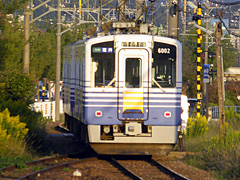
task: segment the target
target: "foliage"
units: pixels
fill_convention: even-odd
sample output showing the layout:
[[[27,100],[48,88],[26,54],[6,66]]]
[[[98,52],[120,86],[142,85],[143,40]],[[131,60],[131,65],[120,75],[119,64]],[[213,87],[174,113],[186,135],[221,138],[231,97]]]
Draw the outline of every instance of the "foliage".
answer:
[[[24,44],[22,29],[21,25],[17,22],[13,22],[12,24],[8,23],[7,22],[3,28],[2,27],[2,32],[0,35],[0,50],[1,48],[0,55],[0,70],[8,71],[9,70],[21,71],[22,69],[23,48]]]
[[[0,0],[0,10],[6,14],[10,14],[13,13],[22,8],[25,6],[26,2],[30,1],[28,0]]]
[[[41,79],[46,78],[53,80],[55,80],[56,64],[56,36],[55,34],[42,31],[37,31],[33,33],[32,32],[30,42],[31,40],[30,53],[30,73],[33,78],[34,76],[35,82],[37,82]]]
[[[4,111],[0,113],[0,148],[1,146],[0,156],[19,156],[23,154],[25,150],[25,145],[24,140],[29,130],[30,129],[26,128],[26,124],[21,122],[19,116],[14,117],[10,117],[10,114],[7,108]]]
[[[197,41],[197,37],[195,36],[182,36],[180,40],[182,42],[183,46],[183,63],[182,68],[183,75],[182,73],[183,83],[183,92],[189,97],[195,97],[196,95],[196,70],[197,66],[196,59],[196,49]],[[194,33],[194,30],[192,30],[192,31],[188,33]]]
[[[185,134],[189,137],[192,137],[203,136],[206,132],[208,129],[207,124],[208,126],[208,124],[207,120],[205,116],[200,116],[199,118],[197,117],[190,117],[187,122],[187,126],[186,131],[187,129],[187,134]]]
[[[20,157],[6,157],[0,156],[0,168],[9,167],[7,166],[17,165],[18,168],[22,168],[26,167],[26,164],[25,163],[33,160],[32,159],[31,157],[27,155],[24,155]]]
[[[238,130],[240,127],[240,114],[235,112],[235,111],[234,107],[230,107],[232,108],[228,108],[225,112],[225,116],[226,122],[230,125],[228,126],[235,128],[233,129]]]
[[[3,71],[5,72],[0,72],[0,94],[1,92],[0,102],[3,101],[5,101],[9,99],[16,100],[23,100],[27,102],[28,103],[32,102],[34,94],[35,89],[34,88],[34,84],[32,79],[28,76],[24,74],[18,72],[12,71],[7,71],[9,72]]]
[[[19,115],[20,121],[26,124],[26,128],[30,129],[29,130],[26,139],[28,146],[33,148],[29,150],[33,150],[40,153],[44,145],[43,142],[46,140],[45,137],[46,132],[45,131],[47,121],[45,120],[40,112],[36,112],[31,110],[26,102],[22,100],[14,101],[10,99],[7,101],[5,101],[0,104],[0,111],[4,110],[7,107],[11,115],[15,116]]]
[[[199,155],[193,157],[191,156],[186,157],[184,161],[199,168],[210,171],[214,174],[219,178],[224,179],[239,179],[240,175],[240,133],[239,129],[240,115],[234,112],[234,108],[225,110],[226,120],[226,124],[225,133],[221,142],[219,140],[219,126],[218,122],[211,122],[208,126],[210,130],[203,136],[201,138],[197,137],[189,137],[185,138],[185,147],[187,151],[191,151],[198,152]]]
[[[225,105],[228,106],[238,106],[240,105],[240,101],[237,98],[238,95],[240,95],[240,81],[236,81],[232,80],[230,81],[226,81],[225,84]],[[210,104],[217,105],[218,103],[218,84],[217,80],[214,80],[212,84],[212,85],[209,86],[208,95],[209,100],[208,98]]]
[[[180,39],[183,45],[183,79],[183,93],[185,94],[189,97],[196,97],[196,91],[197,93],[196,86],[196,75],[197,65],[196,60],[197,36],[191,35],[187,35],[185,36],[181,36]],[[223,41],[222,39],[223,55],[223,59],[224,67],[225,71],[227,68],[237,66],[238,62],[238,54],[236,48],[235,50],[232,44],[231,44],[229,39],[224,39]],[[217,104],[217,90],[216,92],[217,87],[216,75],[215,72],[213,76],[213,81],[216,81],[213,85],[210,85],[209,90],[209,103],[216,104]],[[208,62],[209,64],[213,64],[214,66],[213,70],[216,70],[217,65],[216,62],[216,57],[212,57],[214,58],[208,58]],[[208,52],[216,53],[216,47],[214,46],[210,46]],[[190,34],[196,34],[196,28],[192,28],[189,33]],[[204,43],[205,39],[204,37],[201,45],[201,49],[204,49]],[[229,95],[232,96],[233,91],[230,91],[230,94],[226,94],[226,99],[227,99]],[[204,63],[204,59],[202,59],[201,64],[202,68]],[[201,87],[203,86],[203,82],[201,80]],[[203,55],[205,51],[203,51],[201,55]],[[228,88],[229,87],[226,87],[226,93]],[[203,71],[200,72],[203,73]],[[202,74],[201,77],[203,77]]]
[[[237,98],[238,95],[240,95],[240,81],[236,81],[232,80],[231,81],[227,81],[225,84],[225,95],[229,101],[229,103],[225,103],[225,105],[230,106],[238,106],[240,105],[240,101]]]

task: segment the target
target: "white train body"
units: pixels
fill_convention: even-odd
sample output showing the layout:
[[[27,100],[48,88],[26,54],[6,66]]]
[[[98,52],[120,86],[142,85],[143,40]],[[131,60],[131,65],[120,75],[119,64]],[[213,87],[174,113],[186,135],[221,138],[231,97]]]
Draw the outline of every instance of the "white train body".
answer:
[[[163,150],[171,148],[176,144],[177,140],[178,127],[181,123],[182,65],[182,47],[179,41],[171,38],[151,35],[137,34],[120,34],[93,38],[79,41],[65,47],[63,57],[63,100],[66,119],[65,123],[72,132],[80,136],[82,140],[86,141],[98,154],[158,154]]]

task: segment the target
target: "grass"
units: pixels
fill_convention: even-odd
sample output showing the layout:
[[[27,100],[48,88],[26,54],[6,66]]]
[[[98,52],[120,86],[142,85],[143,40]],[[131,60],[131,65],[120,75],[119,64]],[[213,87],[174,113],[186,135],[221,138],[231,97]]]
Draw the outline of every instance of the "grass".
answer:
[[[209,130],[205,134],[200,136],[192,137],[184,136],[184,147],[186,151],[194,152],[198,152],[196,156],[190,155],[186,156],[183,161],[192,166],[208,171],[212,174],[218,179],[240,179],[240,131],[239,127],[240,121],[240,115],[236,114],[230,110],[226,110],[226,131],[221,143],[220,144],[219,137],[219,126],[218,122],[210,122],[208,125]]]

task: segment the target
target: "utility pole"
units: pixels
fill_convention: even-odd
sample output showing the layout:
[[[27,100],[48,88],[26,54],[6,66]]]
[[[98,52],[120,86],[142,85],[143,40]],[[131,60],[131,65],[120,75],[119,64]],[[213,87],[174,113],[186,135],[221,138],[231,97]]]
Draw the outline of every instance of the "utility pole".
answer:
[[[218,90],[218,97],[219,115],[219,134],[220,144],[222,141],[222,137],[224,136],[225,132],[225,118],[224,99],[224,88],[223,69],[222,53],[221,40],[222,30],[222,26],[221,22],[218,22],[216,25],[216,49],[217,67],[217,72]]]
[[[180,38],[179,37],[179,12],[180,0],[169,0],[169,7],[168,24],[168,37],[172,37],[176,39]]]
[[[183,33],[185,34],[186,33],[187,19],[187,0],[184,0],[184,22]]]
[[[56,71],[55,94],[55,119],[56,121],[60,120],[60,81],[61,63],[61,0],[58,0],[58,6],[57,13],[58,17],[57,22],[57,54],[56,67]]]
[[[208,89],[209,83],[203,83],[203,103],[206,111],[204,112],[206,112],[205,115],[208,121]],[[205,33],[205,49],[204,60],[204,64],[208,64],[208,33]],[[209,1],[207,0],[206,3],[206,12],[207,16],[206,23],[206,29],[209,29],[209,4],[208,6],[209,2],[208,4]]]
[[[30,53],[30,45],[29,41],[30,25],[30,17],[31,11],[30,13],[31,6],[30,8],[30,3],[27,3],[26,8],[25,6],[24,19],[24,38],[26,43],[24,47],[23,58],[23,64],[22,69],[23,73],[28,74],[29,74],[29,69]]]

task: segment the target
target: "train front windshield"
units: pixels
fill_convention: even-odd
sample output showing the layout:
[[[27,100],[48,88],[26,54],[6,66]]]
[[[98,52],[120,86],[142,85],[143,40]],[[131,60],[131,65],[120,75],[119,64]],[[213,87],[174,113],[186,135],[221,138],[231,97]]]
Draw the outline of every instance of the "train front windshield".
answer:
[[[176,85],[176,47],[172,45],[166,44],[164,43],[154,42],[154,47],[152,63],[152,87],[154,88],[158,88],[160,84],[161,87],[175,87]]]

